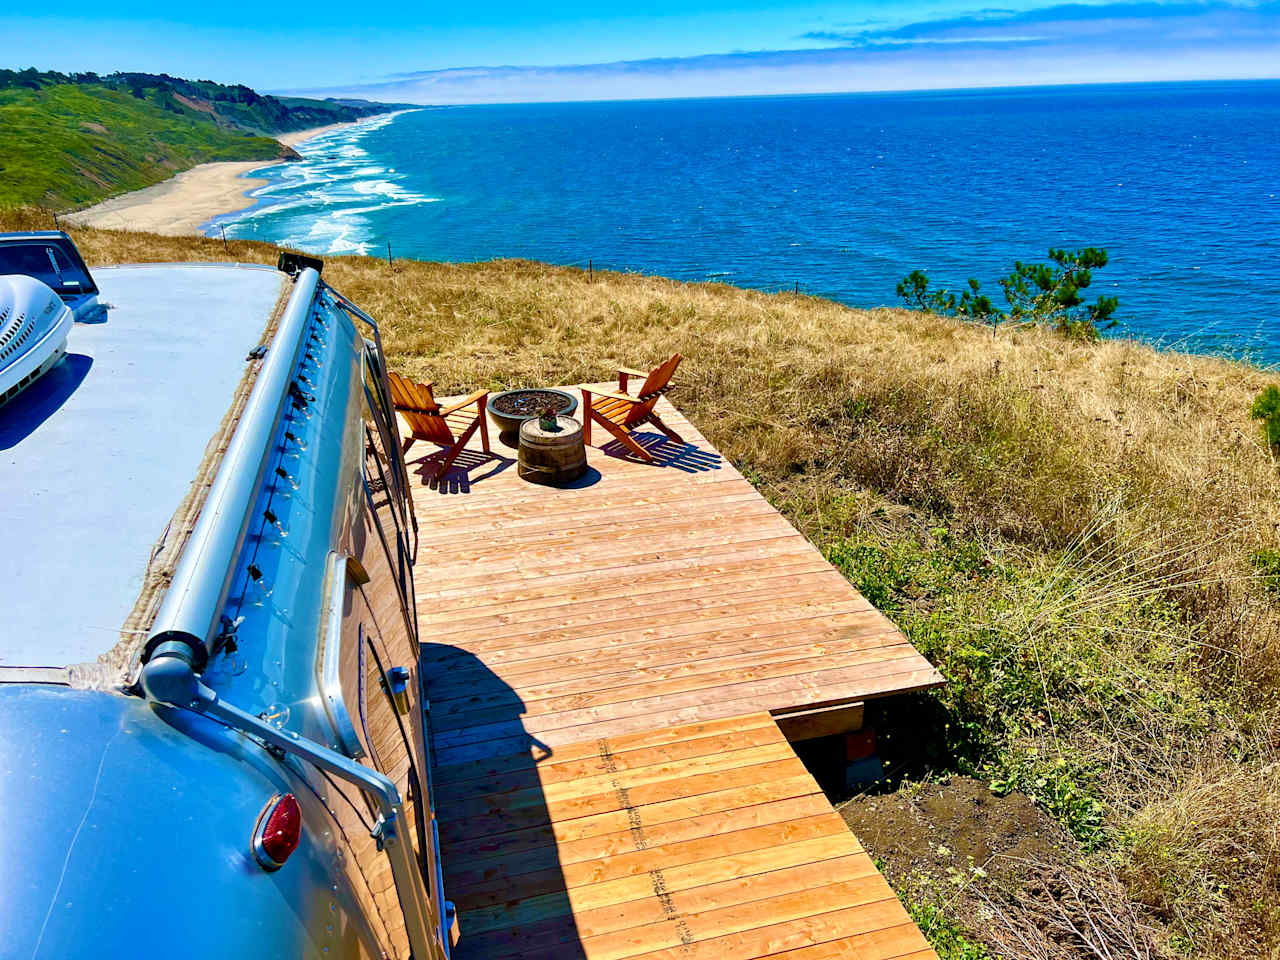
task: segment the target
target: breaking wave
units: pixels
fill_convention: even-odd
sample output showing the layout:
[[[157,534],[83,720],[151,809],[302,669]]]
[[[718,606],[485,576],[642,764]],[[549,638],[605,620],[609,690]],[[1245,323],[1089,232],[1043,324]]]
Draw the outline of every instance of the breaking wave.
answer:
[[[251,176],[269,181],[248,193],[255,205],[212,221],[205,230],[211,235],[223,230],[229,238],[261,239],[322,254],[367,254],[381,247],[374,215],[386,209],[437,203],[441,199],[417,192],[406,184],[404,175],[375,161],[362,144],[367,136],[392,124],[400,114],[413,111],[402,111],[365,120],[308,139],[294,146],[302,160],[284,162],[254,171]]]

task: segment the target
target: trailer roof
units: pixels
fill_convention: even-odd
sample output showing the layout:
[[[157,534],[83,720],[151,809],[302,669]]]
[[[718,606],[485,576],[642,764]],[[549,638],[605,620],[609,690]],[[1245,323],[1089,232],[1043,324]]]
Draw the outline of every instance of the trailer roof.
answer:
[[[189,492],[246,374],[248,352],[262,341],[286,277],[270,268],[242,265],[161,264],[94,269],[102,301],[110,306],[107,322],[75,324],[62,363],[0,409],[0,527],[5,533],[6,549],[0,553],[0,667],[64,667],[93,661],[117,644],[140,595],[151,556]]]

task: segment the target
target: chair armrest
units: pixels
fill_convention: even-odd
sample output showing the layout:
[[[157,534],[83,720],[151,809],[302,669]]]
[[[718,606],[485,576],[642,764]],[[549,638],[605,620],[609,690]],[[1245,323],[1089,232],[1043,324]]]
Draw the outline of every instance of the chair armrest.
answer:
[[[642,381],[648,378],[649,372],[625,367],[617,367],[619,390],[622,392],[626,392],[629,379],[633,377],[640,378]]]
[[[634,404],[641,402],[638,398],[630,395],[603,390],[589,389],[584,387],[581,392],[599,397],[625,401]]]
[[[480,405],[479,409],[484,410],[484,402],[488,394],[488,390],[481,390],[473,393],[446,408],[440,409],[440,415],[443,416],[453,413],[480,400]]]

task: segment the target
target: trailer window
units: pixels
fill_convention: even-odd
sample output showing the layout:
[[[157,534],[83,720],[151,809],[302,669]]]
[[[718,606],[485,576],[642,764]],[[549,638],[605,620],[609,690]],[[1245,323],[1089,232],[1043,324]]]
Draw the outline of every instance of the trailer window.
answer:
[[[11,274],[21,274],[40,280],[61,295],[68,295],[82,293],[96,289],[86,272],[72,262],[65,251],[55,244],[38,241],[0,243],[0,275]]]
[[[366,423],[365,486],[371,520],[397,588],[406,612],[411,609],[413,601],[411,582],[412,571],[403,524],[404,517],[393,474],[381,449],[378,432],[373,425]]]
[[[365,350],[364,383],[366,398],[366,419],[375,425],[378,438],[376,450],[381,460],[387,482],[391,484],[394,494],[391,499],[396,513],[397,526],[404,532],[410,525],[407,500],[408,492],[405,486],[407,480],[399,450],[400,439],[394,412],[389,406],[382,387],[383,381],[376,357],[370,348]]]

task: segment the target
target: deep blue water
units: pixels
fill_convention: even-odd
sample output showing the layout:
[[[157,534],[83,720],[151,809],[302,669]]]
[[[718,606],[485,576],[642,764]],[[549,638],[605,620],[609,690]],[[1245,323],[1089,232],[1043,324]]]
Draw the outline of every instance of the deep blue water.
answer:
[[[700,100],[427,108],[317,138],[301,146],[305,161],[269,168],[258,206],[225,221],[228,235],[255,237],[322,253],[384,253],[389,240],[395,256],[458,261],[519,257],[730,283],[767,290],[795,286],[860,307],[894,303],[894,286],[910,269],[925,268],[935,284],[955,287],[976,275],[1000,303],[997,281],[1018,260],[1043,259],[1050,246],[1103,246],[1112,256],[1090,290],[1119,296],[1120,333],[1187,349],[1280,363],[1280,81],[1257,81]]]

